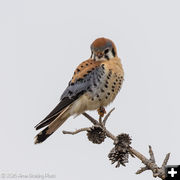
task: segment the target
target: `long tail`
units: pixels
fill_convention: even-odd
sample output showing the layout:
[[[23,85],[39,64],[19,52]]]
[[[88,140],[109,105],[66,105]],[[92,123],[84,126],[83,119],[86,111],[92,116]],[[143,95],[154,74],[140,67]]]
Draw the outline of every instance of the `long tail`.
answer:
[[[68,106],[62,110],[60,114],[59,113],[59,117],[58,115],[55,120],[48,125],[50,126],[48,126],[38,134],[35,137],[35,142],[34,142],[35,144],[42,143],[44,141],[51,135],[66,121],[70,115],[69,111],[71,107],[71,105]]]

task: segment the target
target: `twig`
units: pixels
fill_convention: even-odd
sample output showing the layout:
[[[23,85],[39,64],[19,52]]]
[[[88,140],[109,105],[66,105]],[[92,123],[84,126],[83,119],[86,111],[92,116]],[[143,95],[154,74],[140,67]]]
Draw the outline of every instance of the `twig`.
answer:
[[[111,109],[107,115],[105,117],[103,121],[103,125],[105,126],[108,118],[109,118],[110,114],[116,109],[114,108],[112,109]]]
[[[165,158],[163,162],[162,167],[163,168],[166,166],[168,161],[170,157],[170,153],[168,153]]]
[[[145,171],[149,169],[146,167],[141,167],[136,173],[136,174],[140,174]]]
[[[99,116],[99,122],[102,126],[102,116]]]
[[[100,123],[92,117],[86,113],[85,112],[81,114],[83,115],[93,123],[95,125]]]
[[[149,144],[149,148],[150,160],[155,163],[155,159],[154,154],[152,150],[152,148]]]
[[[64,135],[65,134],[69,134],[73,135],[77,134],[81,132],[90,130],[89,126],[88,128],[82,128],[75,131],[64,131],[66,130],[62,131]]]
[[[137,174],[139,174],[147,170],[151,170],[153,172],[153,176],[161,178],[163,180],[165,179],[165,166],[166,166],[170,156],[170,153],[167,154],[163,162],[161,167],[158,167],[155,161],[155,159],[153,151],[151,146],[149,146],[149,153],[150,157],[149,159],[147,158],[139,152],[133,148],[129,146],[128,150],[130,155],[133,157],[135,156],[136,157],[141,160],[145,167],[140,168],[136,173]],[[104,131],[105,132],[107,137],[108,137],[114,141],[114,144],[117,140],[117,137],[111,133],[111,132],[106,129],[105,125],[107,121],[107,120],[112,112],[116,108],[113,108],[105,117],[102,122],[102,119],[99,119],[99,122],[92,117],[86,113],[83,113],[83,115],[95,125],[97,125],[101,127]],[[64,134],[71,134],[73,135],[83,131],[88,131],[92,128],[90,127],[88,128],[82,128],[77,130],[73,132],[69,131],[63,131]]]

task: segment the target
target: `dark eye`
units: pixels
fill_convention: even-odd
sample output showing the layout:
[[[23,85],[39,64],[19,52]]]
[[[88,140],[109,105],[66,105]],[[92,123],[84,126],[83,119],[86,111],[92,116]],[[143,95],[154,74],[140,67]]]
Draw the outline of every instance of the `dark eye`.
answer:
[[[106,55],[109,51],[109,49],[106,49],[104,52]]]

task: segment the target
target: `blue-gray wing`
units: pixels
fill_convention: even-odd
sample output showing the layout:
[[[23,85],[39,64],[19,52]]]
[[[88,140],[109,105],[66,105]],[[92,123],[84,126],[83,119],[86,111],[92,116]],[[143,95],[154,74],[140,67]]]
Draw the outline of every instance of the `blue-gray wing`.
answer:
[[[80,96],[86,92],[90,92],[94,90],[93,89],[97,87],[100,82],[101,79],[104,75],[104,66],[102,65],[97,67],[92,69],[93,70],[85,71],[87,72],[82,74],[84,75],[79,76],[81,77],[72,82],[71,80],[68,87],[67,87],[62,95],[60,100],[63,100],[64,98],[73,99],[75,100]]]
[[[80,76],[76,76],[79,78],[76,78],[70,81],[68,86],[63,93],[60,99],[60,101],[58,105],[39,123],[35,126],[36,130],[37,130],[48,125],[49,124],[58,116],[63,109],[72,103],[85,93],[88,92],[92,92],[95,87],[97,87],[100,82],[101,79],[104,75],[104,65],[103,65],[90,69],[88,67],[88,70],[83,72]]]

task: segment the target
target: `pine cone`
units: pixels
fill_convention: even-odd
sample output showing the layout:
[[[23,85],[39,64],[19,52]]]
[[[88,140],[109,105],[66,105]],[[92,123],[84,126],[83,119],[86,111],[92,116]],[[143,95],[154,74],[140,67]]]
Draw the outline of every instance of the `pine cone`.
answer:
[[[117,163],[115,167],[116,167],[116,168],[120,166],[121,165],[125,166],[125,163],[128,163],[128,160],[129,154],[125,152],[119,151],[115,148],[117,147],[114,147],[110,152],[108,156],[109,157],[109,161],[110,159],[113,165],[116,161]]]
[[[130,144],[131,144],[131,139],[128,134],[121,134],[117,136],[117,141],[113,144],[115,144],[115,146],[110,152],[108,156],[112,163],[113,165],[116,161],[117,163],[116,168],[120,166],[121,165],[125,166],[125,163],[128,163],[129,153],[128,149]]]
[[[90,141],[95,144],[100,144],[104,141],[106,137],[106,133],[105,132],[101,126],[95,125],[96,126],[92,126],[90,130],[87,131],[87,135],[89,140]]]
[[[125,150],[130,147],[128,146],[131,144],[131,140],[132,140],[128,134],[123,133],[121,134],[116,137],[117,139],[114,144],[116,145],[114,146],[117,146],[121,148],[123,150],[124,149]]]

